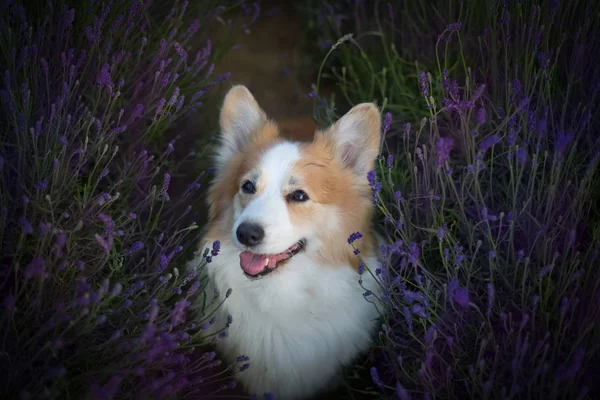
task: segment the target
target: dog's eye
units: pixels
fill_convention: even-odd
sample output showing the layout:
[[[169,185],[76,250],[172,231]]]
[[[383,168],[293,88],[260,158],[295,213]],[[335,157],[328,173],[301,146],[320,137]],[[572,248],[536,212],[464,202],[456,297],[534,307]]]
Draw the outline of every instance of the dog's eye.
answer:
[[[249,181],[245,181],[242,186],[241,188],[243,192],[248,194],[252,194],[256,192],[256,189],[253,183]]]
[[[308,200],[309,200],[309,196],[302,190],[297,190],[287,196],[288,197],[288,201],[300,202],[304,202]]]

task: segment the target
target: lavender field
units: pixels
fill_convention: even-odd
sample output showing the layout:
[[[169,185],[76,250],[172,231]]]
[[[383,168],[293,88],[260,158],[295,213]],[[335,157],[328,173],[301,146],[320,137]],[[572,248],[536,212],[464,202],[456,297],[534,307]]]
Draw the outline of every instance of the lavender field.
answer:
[[[322,398],[365,399],[600,399],[600,184],[598,170],[600,150],[600,2],[589,0],[545,0],[325,1],[309,0],[293,3],[292,11],[301,25],[305,67],[311,77],[303,94],[313,102],[313,119],[324,128],[358,103],[375,101],[383,111],[383,140],[377,168],[368,173],[378,229],[387,239],[379,265],[361,265],[355,279],[370,273],[380,280],[383,296],[365,290],[364,296],[381,314],[371,351],[344,372],[344,386]],[[8,1],[0,6],[0,398],[17,399],[276,398],[272,393],[244,393],[233,378],[252,367],[252,360],[242,354],[233,365],[222,360],[212,345],[227,338],[227,330],[236,320],[217,320],[210,311],[219,306],[202,273],[189,272],[186,263],[194,256],[205,220],[205,190],[212,177],[213,137],[218,133],[215,114],[222,100],[220,92],[238,81],[235,75],[221,69],[221,60],[236,48],[239,34],[252,38],[253,26],[277,13],[271,4],[245,0],[155,1]],[[221,252],[217,241],[210,252],[200,255],[199,272]],[[351,238],[339,237],[341,246],[353,246]]]

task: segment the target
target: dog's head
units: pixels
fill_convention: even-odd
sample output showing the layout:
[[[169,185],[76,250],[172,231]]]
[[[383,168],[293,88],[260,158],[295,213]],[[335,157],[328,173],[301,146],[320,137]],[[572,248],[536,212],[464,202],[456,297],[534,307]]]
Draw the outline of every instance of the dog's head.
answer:
[[[235,86],[226,95],[220,116],[221,134],[216,157],[216,177],[209,191],[210,219],[209,236],[229,242],[239,252],[240,268],[251,278],[277,270],[297,254],[303,254],[323,264],[356,264],[356,258],[346,240],[352,232],[363,231],[363,243],[371,245],[368,234],[373,209],[371,192],[367,178],[368,171],[372,170],[379,151],[381,118],[377,107],[370,103],[357,105],[326,130],[316,132],[311,142],[291,142],[282,136],[276,123],[268,119],[245,86]]]

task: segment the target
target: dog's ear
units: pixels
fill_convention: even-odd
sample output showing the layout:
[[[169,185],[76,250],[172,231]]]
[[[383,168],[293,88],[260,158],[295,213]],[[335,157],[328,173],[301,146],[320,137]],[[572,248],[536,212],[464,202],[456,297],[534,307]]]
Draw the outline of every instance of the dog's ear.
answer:
[[[371,103],[363,103],[355,106],[330,127],[325,133],[333,145],[337,156],[344,166],[352,170],[359,175],[365,175],[374,168],[374,162],[379,152],[381,136],[381,115],[375,104]]]
[[[253,134],[259,130],[267,121],[267,117],[250,92],[244,85],[236,85],[229,90],[224,99],[223,105],[220,114],[220,126],[221,132],[219,148],[217,154],[217,163],[220,165],[224,164],[233,154],[242,150],[250,140]]]

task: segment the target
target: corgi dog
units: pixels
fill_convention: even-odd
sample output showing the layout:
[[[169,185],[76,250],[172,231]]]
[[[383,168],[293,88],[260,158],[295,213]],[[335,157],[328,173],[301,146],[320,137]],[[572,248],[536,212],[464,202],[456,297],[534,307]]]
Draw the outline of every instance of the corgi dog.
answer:
[[[200,250],[210,249],[215,241],[220,241],[220,253],[204,268],[211,283],[224,301],[216,313],[222,321],[232,316],[227,338],[217,342],[221,355],[232,362],[240,355],[249,356],[250,367],[236,376],[249,393],[260,394],[271,391],[279,400],[292,400],[309,398],[336,382],[342,367],[351,364],[361,352],[368,350],[379,314],[375,305],[364,297],[366,289],[379,294],[375,273],[358,273],[360,259],[372,270],[377,263],[379,241],[371,226],[373,213],[372,196],[367,177],[379,153],[381,118],[378,108],[372,103],[359,104],[327,129],[310,132],[310,138],[297,139],[303,135],[298,124],[281,130],[277,123],[269,119],[245,86],[233,86],[226,95],[220,113],[220,139],[216,150],[215,177],[208,192],[209,220]],[[349,237],[356,232],[361,232],[354,244],[360,252],[359,257],[349,243]]]

